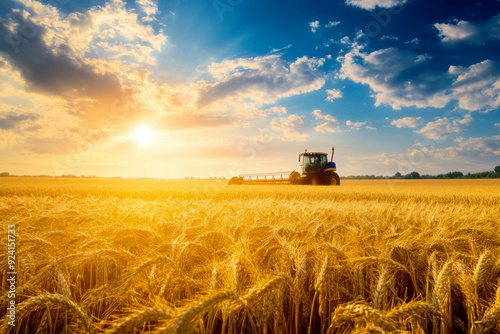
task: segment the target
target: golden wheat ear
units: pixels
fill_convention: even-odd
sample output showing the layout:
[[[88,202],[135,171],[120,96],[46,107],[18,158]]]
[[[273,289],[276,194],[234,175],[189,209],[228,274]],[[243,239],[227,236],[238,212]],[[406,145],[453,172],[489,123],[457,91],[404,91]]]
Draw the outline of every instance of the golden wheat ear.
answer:
[[[60,308],[76,315],[84,329],[88,333],[94,333],[95,330],[90,319],[85,311],[80,308],[74,301],[62,295],[56,294],[45,294],[32,297],[18,305],[16,313],[16,321],[22,321],[23,317],[35,309],[46,305]],[[5,318],[0,329],[0,333],[8,333],[10,330],[10,325],[8,325],[8,318]]]
[[[162,334],[172,333],[173,334],[188,333],[192,321],[195,317],[200,316],[208,310],[214,306],[222,302],[230,300],[234,300],[237,298],[237,294],[231,289],[226,291],[219,292],[205,299],[196,302],[191,306],[185,309],[177,318],[173,319],[173,323],[172,326],[164,327],[159,329],[157,333]]]
[[[172,311],[164,308],[156,307],[151,307],[144,310],[138,311],[130,316],[119,320],[121,321],[113,325],[111,329],[106,332],[109,334],[120,334],[131,333],[141,325],[145,323],[168,319],[174,316],[176,314]]]

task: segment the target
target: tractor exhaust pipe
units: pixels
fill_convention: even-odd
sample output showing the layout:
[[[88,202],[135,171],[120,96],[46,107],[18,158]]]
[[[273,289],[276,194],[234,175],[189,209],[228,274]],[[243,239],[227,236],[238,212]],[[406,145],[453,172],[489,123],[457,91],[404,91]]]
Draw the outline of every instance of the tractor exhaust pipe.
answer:
[[[333,162],[334,152],[334,146],[332,146],[332,153],[331,158],[331,162]]]

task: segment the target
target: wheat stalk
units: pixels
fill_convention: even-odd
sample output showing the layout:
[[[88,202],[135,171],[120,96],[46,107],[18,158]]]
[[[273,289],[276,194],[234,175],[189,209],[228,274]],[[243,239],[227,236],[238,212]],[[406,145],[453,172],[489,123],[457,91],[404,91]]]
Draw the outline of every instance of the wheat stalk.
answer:
[[[49,323],[50,311],[48,308],[43,314],[35,334],[43,334],[47,332]]]
[[[326,276],[328,265],[329,256],[327,254],[324,259],[319,273],[314,283],[314,288],[315,290],[319,290],[320,286],[324,283]]]
[[[211,273],[210,284],[210,292],[211,292],[215,291],[217,284],[218,273],[217,272],[217,265],[214,265]]]
[[[314,286],[314,290],[315,290],[313,298],[311,305],[311,309],[309,319],[308,333],[310,334],[312,329],[313,315],[315,302],[320,289],[325,280],[327,268],[328,268],[328,258],[329,260],[328,254],[323,261],[319,274],[315,281]]]
[[[172,327],[163,327],[158,330],[158,334],[174,333],[185,333],[189,328],[190,322],[197,316],[201,315],[209,309],[217,304],[227,300],[233,300],[237,298],[237,294],[232,290],[227,290],[215,294],[203,300],[195,302],[192,306],[184,310],[174,321]]]
[[[290,278],[285,275],[281,275],[271,279],[265,283],[250,289],[248,293],[243,297],[243,301],[247,302],[252,301],[258,298],[263,295],[267,294],[273,290],[278,286],[285,282],[289,282]]]
[[[407,267],[400,263],[388,257],[377,257],[373,256],[375,257],[362,257],[350,260],[351,262],[356,263],[360,262],[362,263],[366,263],[384,265],[390,266],[410,274],[410,273]]]
[[[493,257],[489,251],[485,251],[479,258],[476,266],[474,272],[474,278],[476,293],[479,295],[480,290],[486,287],[486,284],[493,270],[495,265]]]
[[[60,286],[62,294],[63,295],[68,298],[71,298],[71,291],[68,285],[65,277],[64,274],[60,268],[58,271],[58,279]]]
[[[443,306],[447,304],[447,300],[449,296],[449,291],[450,287],[449,280],[451,276],[453,269],[453,260],[449,260],[443,267],[435,279],[434,294],[436,303],[440,308],[442,312],[445,307]]]
[[[159,307],[151,307],[144,310],[139,311],[128,317],[121,319],[119,323],[114,324],[112,328],[108,332],[109,334],[113,334],[128,333],[133,332],[135,328],[144,323],[167,319],[173,316],[174,314],[173,312],[167,309]]]
[[[70,299],[62,295],[56,294],[45,294],[43,295],[39,295],[28,299],[20,304],[16,312],[16,321],[22,319],[22,316],[29,312],[31,310],[40,306],[48,304],[54,304],[60,307],[73,313],[77,316],[87,333],[93,333],[94,329],[91,323],[90,319],[84,311],[74,302]],[[0,329],[0,333],[6,333],[9,331],[8,318],[5,318]]]
[[[379,309],[383,309],[386,300],[388,295],[388,291],[390,276],[390,272],[384,265],[380,271],[379,279],[378,280],[377,285],[373,293],[373,304],[374,308]]]
[[[139,266],[134,269],[130,275],[121,288],[120,293],[121,294],[125,293],[129,288],[131,285],[134,278],[138,275],[146,268],[151,265],[161,262],[165,261],[172,262],[172,260],[169,256],[159,255],[155,257],[148,260]]]
[[[491,307],[487,310],[485,314],[481,320],[474,323],[474,325],[473,332],[478,334],[481,333],[485,333],[491,330],[500,320],[500,303],[496,303]]]
[[[235,292],[239,295],[241,294],[242,286],[241,281],[242,271],[242,267],[239,259],[237,258],[236,258],[233,265],[232,270],[233,268],[233,288]]]
[[[416,315],[420,316],[427,315],[439,316],[440,312],[436,305],[432,303],[420,301],[412,302],[403,305],[394,310],[388,311],[386,318],[392,321],[395,321],[401,318],[407,318],[411,316]]]
[[[439,309],[443,318],[442,327],[443,332],[448,332],[448,327],[451,323],[451,303],[449,302],[450,292],[450,278],[453,272],[453,260],[449,260],[443,267],[439,273],[436,280],[434,290],[434,302]]]
[[[351,304],[343,306],[339,306],[335,311],[332,318],[332,322],[326,333],[332,333],[333,330],[344,323],[349,322],[353,322],[362,324],[367,323],[371,323],[380,326],[386,330],[392,331],[396,330],[396,325],[392,319],[385,316],[383,312],[375,309],[367,305],[361,304]]]

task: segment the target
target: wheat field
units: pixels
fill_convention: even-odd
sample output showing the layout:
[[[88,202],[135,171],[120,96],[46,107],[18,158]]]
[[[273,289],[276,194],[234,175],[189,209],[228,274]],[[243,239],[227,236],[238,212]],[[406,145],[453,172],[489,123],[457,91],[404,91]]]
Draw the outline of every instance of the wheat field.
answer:
[[[341,187],[280,185],[230,186],[214,181],[192,181],[87,179],[2,178],[0,182],[0,208],[2,251],[0,331],[4,333],[446,333],[500,333],[500,180],[344,180]],[[7,225],[16,225],[16,267],[18,272],[16,294],[16,327],[9,326],[7,315]]]

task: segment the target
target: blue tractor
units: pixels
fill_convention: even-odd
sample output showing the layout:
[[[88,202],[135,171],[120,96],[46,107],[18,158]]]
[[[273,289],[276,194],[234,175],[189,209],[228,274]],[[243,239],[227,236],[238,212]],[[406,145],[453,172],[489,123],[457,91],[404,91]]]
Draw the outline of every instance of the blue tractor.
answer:
[[[317,152],[307,152],[307,150],[299,155],[299,163],[302,159],[302,176],[297,172],[294,171],[290,176],[290,183],[295,184],[322,185],[340,185],[340,180],[339,176],[336,172],[336,164],[333,160],[334,152],[334,147],[332,147],[332,153],[330,161],[329,163],[327,153]]]
[[[307,150],[303,153],[299,154],[299,162],[302,162],[302,175],[296,171],[250,174],[243,174],[238,177],[231,178],[228,183],[229,185],[248,184],[286,184],[325,185],[340,185],[340,180],[339,176],[336,172],[336,165],[333,161],[334,151],[334,147],[332,147],[332,155],[329,163],[327,153],[317,152],[307,152]]]

